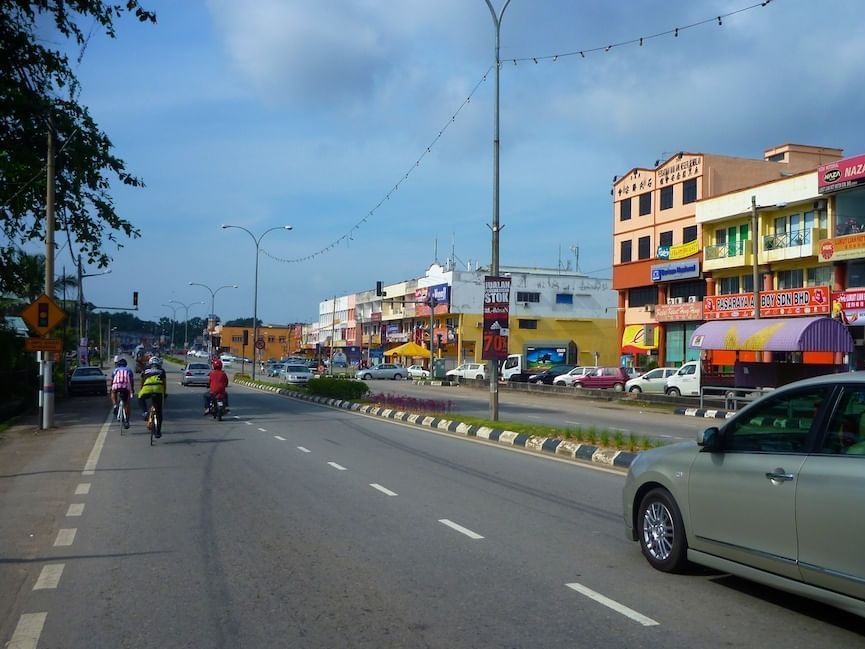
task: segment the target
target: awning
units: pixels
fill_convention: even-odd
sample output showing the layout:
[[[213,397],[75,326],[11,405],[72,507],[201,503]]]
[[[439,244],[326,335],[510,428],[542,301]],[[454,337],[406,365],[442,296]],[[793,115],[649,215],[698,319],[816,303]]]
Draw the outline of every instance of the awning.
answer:
[[[429,350],[413,342],[408,342],[404,344],[384,352],[385,356],[390,356],[397,355],[409,357],[419,357],[428,358],[430,354]]]
[[[625,327],[622,339],[622,344],[621,353],[626,354],[646,354],[658,347],[658,327],[653,325],[629,325]],[[644,340],[647,326],[649,328],[652,336],[651,340]]]
[[[811,351],[852,352],[854,347],[852,338],[847,328],[839,322],[828,317],[810,317],[721,321],[708,322],[696,328],[690,339],[690,347],[706,350],[793,351]]]

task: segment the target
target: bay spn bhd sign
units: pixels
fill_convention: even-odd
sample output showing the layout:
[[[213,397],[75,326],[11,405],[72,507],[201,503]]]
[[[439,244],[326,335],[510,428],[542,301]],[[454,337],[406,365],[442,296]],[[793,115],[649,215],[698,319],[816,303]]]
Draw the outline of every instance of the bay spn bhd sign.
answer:
[[[499,360],[504,359],[508,356],[509,311],[511,284],[511,277],[484,276],[483,317],[483,337],[482,360]]]

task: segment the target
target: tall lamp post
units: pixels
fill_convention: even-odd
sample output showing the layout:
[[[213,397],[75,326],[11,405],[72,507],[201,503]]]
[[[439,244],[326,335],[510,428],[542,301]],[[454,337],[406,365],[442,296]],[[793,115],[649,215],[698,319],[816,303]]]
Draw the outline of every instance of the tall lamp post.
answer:
[[[208,322],[212,316],[215,316],[215,295],[221,290],[228,288],[238,288],[238,285],[225,285],[221,286],[215,290],[211,289],[208,285],[201,283],[193,282],[189,282],[189,286],[199,286],[208,290],[211,295],[211,307],[210,312],[208,315]],[[208,353],[211,358],[213,354],[212,343],[212,336],[208,336]]]
[[[257,307],[258,279],[259,261],[260,243],[264,236],[270,232],[277,230],[293,230],[291,225],[278,226],[270,228],[257,237],[249,230],[243,226],[223,224],[221,227],[224,229],[232,228],[241,230],[247,233],[254,240],[256,252],[255,259],[254,301],[253,326],[253,342],[254,346],[253,357],[252,377],[255,381],[256,373],[256,357],[259,351],[257,347],[258,342],[257,329]]]
[[[506,1],[498,15],[489,0],[485,0],[491,14],[495,30],[495,106],[493,156],[494,167],[493,174],[493,204],[492,241],[491,275],[497,277],[499,273],[499,235],[500,231],[499,220],[499,160],[500,138],[499,134],[500,96],[500,70],[501,66],[500,53],[500,38],[501,20],[511,0]],[[497,359],[491,359],[490,366],[490,416],[493,421],[498,420],[498,382]]]
[[[189,307],[200,304],[204,304],[204,301],[199,301],[193,302],[186,304],[177,300],[171,300],[168,302],[182,306],[185,310],[185,318],[184,341],[184,349],[189,350],[188,339]]]
[[[169,346],[169,350],[173,348],[175,343],[175,329],[176,313],[177,307],[170,304],[162,304],[161,306],[172,310],[171,338],[171,342]]]

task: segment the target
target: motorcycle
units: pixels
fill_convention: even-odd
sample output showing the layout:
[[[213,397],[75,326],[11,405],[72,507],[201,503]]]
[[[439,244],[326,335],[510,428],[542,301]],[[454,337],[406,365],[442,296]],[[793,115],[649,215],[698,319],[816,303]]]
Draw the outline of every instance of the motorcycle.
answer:
[[[218,395],[215,397],[211,398],[209,408],[210,412],[214,419],[220,420],[221,422],[226,412],[225,403],[223,395]]]

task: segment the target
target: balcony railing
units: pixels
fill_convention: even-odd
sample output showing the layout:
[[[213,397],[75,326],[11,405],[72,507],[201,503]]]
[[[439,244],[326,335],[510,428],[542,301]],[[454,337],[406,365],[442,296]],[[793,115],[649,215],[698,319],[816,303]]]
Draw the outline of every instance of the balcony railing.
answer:
[[[736,241],[728,243],[709,246],[705,247],[704,251],[705,259],[710,260],[721,259],[729,257],[734,257],[744,255],[746,244],[750,244],[750,241]]]
[[[789,232],[784,232],[773,235],[767,235],[763,237],[763,250],[772,250],[811,244],[811,229],[801,229],[799,230],[793,230]]]

